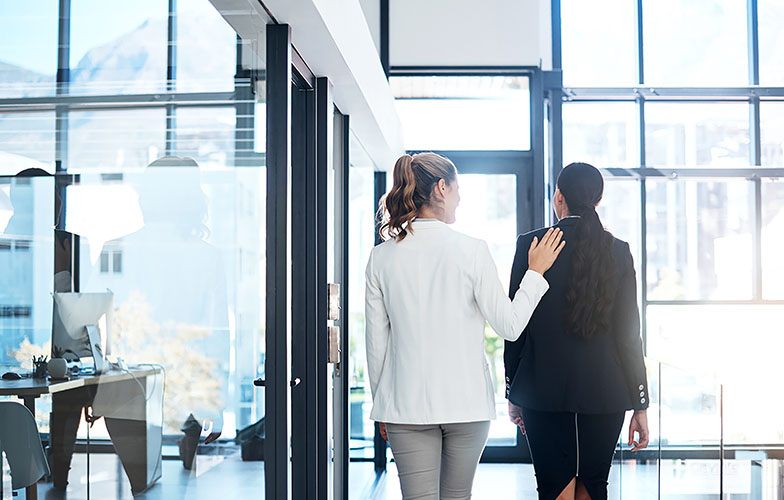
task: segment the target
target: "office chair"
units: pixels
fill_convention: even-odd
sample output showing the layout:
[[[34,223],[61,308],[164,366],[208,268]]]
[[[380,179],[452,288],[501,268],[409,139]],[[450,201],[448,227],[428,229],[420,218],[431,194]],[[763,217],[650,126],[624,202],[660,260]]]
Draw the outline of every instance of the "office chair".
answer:
[[[0,451],[5,453],[10,467],[12,479],[12,490],[22,489],[34,484],[44,476],[49,474],[49,467],[42,446],[35,418],[26,406],[12,401],[0,401],[0,444]]]

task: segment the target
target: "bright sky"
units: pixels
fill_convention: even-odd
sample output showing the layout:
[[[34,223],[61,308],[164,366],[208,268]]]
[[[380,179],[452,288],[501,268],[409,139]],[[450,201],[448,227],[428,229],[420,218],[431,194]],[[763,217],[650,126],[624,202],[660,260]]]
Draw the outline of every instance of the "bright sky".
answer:
[[[0,61],[20,66],[43,74],[52,75],[56,73],[58,24],[58,0],[30,0],[20,1],[2,0],[0,6]],[[71,31],[71,67],[76,66],[81,58],[91,49],[111,41],[137,28],[148,19],[166,19],[169,3],[165,0],[135,0],[131,2],[108,2],[104,0],[72,0],[71,9],[72,24]],[[213,8],[208,0],[185,0],[179,2],[180,13],[202,12]]]

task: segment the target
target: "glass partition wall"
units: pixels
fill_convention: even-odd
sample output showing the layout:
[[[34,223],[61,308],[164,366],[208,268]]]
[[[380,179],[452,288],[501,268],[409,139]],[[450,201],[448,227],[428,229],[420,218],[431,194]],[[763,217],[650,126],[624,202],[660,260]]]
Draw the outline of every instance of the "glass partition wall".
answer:
[[[216,498],[231,484],[232,497],[264,498],[264,455],[265,391],[253,386],[253,380],[265,376],[267,219],[265,33],[243,41],[208,0],[181,2],[158,0],[113,5],[87,0],[3,4],[0,27],[6,41],[0,48],[0,360],[4,371],[30,372],[33,357],[65,357],[71,379],[67,390],[52,387],[31,402],[52,473],[38,487],[40,495],[93,498]],[[93,326],[110,366],[95,363],[76,338],[87,325]],[[3,462],[3,490],[10,495],[9,467]],[[54,379],[41,379],[44,386],[59,381]]]

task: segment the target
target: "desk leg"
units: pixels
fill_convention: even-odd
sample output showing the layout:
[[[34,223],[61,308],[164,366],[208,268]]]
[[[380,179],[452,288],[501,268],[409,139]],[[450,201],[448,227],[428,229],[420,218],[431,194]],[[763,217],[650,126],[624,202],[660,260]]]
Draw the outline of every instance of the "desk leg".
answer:
[[[155,405],[162,395],[160,391],[161,383],[153,387],[158,387],[156,394],[145,394],[150,385],[147,378],[143,378],[138,381],[133,380],[114,383],[112,389],[113,393],[130,395],[123,408],[124,414],[115,413],[112,417],[105,417],[106,426],[117,454],[128,477],[133,494],[140,493],[150,487],[160,476],[161,444],[161,428],[149,420],[150,405]],[[144,387],[145,391],[140,391],[140,384]],[[147,396],[151,400],[148,406]]]
[[[30,411],[35,418],[35,400],[38,396],[22,396],[24,404]],[[38,500],[37,489],[37,483],[35,483],[26,488],[26,500]]]
[[[63,490],[67,487],[69,471],[74,450],[77,433],[81,419],[82,409],[91,403],[93,395],[86,387],[52,394],[52,412],[50,418],[50,444],[52,451],[52,458],[51,469],[54,487]]]

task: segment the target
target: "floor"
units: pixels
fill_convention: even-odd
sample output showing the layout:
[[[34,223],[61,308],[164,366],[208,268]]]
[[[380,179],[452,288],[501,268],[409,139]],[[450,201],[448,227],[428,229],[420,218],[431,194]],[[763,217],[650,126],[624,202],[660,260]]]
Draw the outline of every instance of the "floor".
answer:
[[[264,499],[264,462],[242,462],[238,454],[227,456],[217,456],[197,455],[195,467],[189,471],[184,469],[179,460],[163,460],[162,478],[144,493],[133,496],[127,478],[115,454],[91,454],[91,479],[88,498],[86,466],[86,454],[76,454],[73,461],[67,491],[63,492],[51,488],[51,484],[38,483],[38,498],[48,500],[160,500]],[[10,498],[10,479],[6,463],[4,479],[4,498]],[[25,494],[21,491],[16,498],[23,499]]]
[[[164,460],[162,478],[145,493],[132,497],[127,479],[115,455],[91,455],[91,482],[88,496],[85,454],[77,454],[74,458],[69,487],[65,494],[52,490],[49,484],[39,483],[39,499],[54,500],[64,499],[71,500],[163,500],[264,499],[264,462],[241,462],[239,455],[221,456],[198,456],[195,470],[184,470],[180,461]],[[719,473],[717,461],[664,461],[661,470],[661,498],[692,500],[719,500]],[[515,499],[520,500],[536,499],[536,487],[532,466],[523,464],[480,464],[474,484],[473,500]],[[783,498],[780,483],[782,469],[779,463],[755,468],[750,461],[725,460],[724,498],[734,500],[772,500]],[[648,464],[628,462],[622,466],[615,463],[610,473],[609,499],[658,499],[659,469],[655,463]],[[352,463],[350,470],[350,500],[400,500],[400,490],[394,464],[389,464],[388,473],[376,479],[372,463]],[[10,498],[10,479],[6,464],[3,479],[3,499]],[[757,477],[757,493],[751,493]],[[25,498],[21,491],[16,498]]]
[[[689,460],[663,462],[661,472],[661,498],[691,500],[719,499],[719,476],[718,461]],[[525,464],[481,464],[478,469],[473,488],[473,500],[496,500],[500,499],[537,500],[536,485],[532,466]],[[655,463],[648,464],[629,462],[622,466],[615,464],[611,470],[608,491],[610,499],[658,499],[659,470]],[[781,492],[773,493],[770,484],[767,494],[759,493],[752,494],[752,462],[729,460],[725,462],[724,490],[726,499],[739,500],[777,500],[782,498]],[[397,500],[401,498],[398,479],[393,463],[389,465],[387,474],[382,476],[375,488],[365,488],[362,493],[350,496],[351,500]]]

